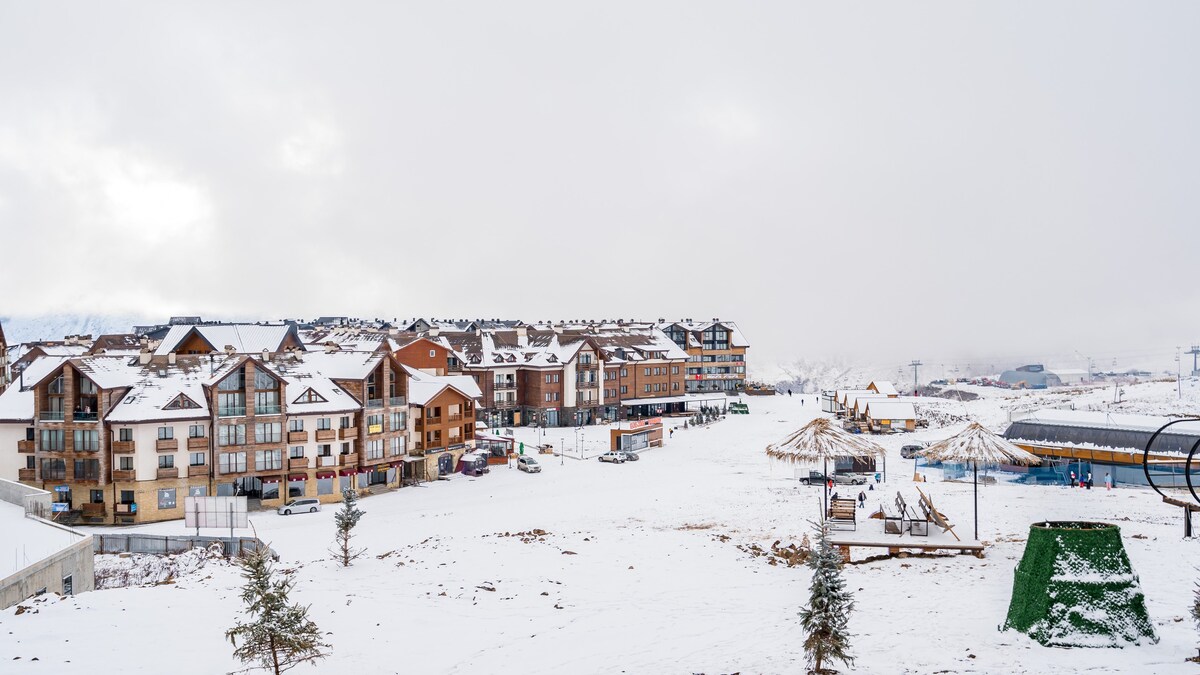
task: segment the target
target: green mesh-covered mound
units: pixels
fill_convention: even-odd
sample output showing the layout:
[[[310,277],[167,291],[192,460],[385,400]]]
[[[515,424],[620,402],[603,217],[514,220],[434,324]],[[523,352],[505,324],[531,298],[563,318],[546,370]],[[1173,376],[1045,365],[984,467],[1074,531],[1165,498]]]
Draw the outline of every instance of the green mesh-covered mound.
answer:
[[[1023,558],[1016,569],[1012,598],[1005,626],[1027,634],[1045,646],[1074,647],[1120,647],[1158,641],[1145,608],[1144,597],[1123,546],[1118,526],[1101,523],[1073,522],[1045,522],[1032,525]]]

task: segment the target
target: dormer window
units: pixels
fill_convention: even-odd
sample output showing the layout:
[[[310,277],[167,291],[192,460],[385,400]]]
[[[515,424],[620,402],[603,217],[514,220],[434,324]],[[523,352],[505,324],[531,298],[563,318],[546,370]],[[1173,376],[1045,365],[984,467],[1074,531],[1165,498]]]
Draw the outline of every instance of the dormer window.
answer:
[[[200,406],[182,393],[176,397],[163,408],[163,410],[199,409]]]

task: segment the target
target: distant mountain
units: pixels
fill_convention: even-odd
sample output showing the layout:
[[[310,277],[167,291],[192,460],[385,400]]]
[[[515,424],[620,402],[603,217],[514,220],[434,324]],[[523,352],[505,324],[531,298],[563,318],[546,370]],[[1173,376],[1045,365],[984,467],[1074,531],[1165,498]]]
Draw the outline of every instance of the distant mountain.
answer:
[[[40,340],[59,340],[68,335],[90,334],[94,336],[110,333],[128,333],[133,325],[149,323],[144,317],[103,315],[51,314],[39,316],[22,316],[14,317],[0,316],[0,323],[3,327],[6,340],[10,345],[25,342]]]

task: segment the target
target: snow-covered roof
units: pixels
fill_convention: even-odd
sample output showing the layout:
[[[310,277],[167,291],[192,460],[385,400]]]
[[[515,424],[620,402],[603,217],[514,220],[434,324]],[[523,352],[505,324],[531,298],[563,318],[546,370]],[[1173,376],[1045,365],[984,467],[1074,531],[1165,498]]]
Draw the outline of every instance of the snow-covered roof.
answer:
[[[872,419],[907,420],[913,420],[917,418],[914,405],[910,402],[888,398],[868,400],[865,404],[865,414]]]
[[[467,398],[478,399],[482,397],[482,393],[473,377],[464,375],[448,376],[431,375],[410,367],[404,366],[405,371],[409,374],[408,391],[408,399],[411,404],[422,406],[426,405],[447,388],[452,388]]]
[[[247,354],[278,351],[289,333],[295,330],[294,324],[272,324],[268,325],[250,324],[222,324],[218,325],[173,325],[155,351],[155,355],[165,355],[176,350],[185,339],[194,332],[199,335],[217,352],[225,351],[225,346],[232,346],[234,353]]]
[[[384,355],[359,352],[338,352],[334,353],[311,352],[275,359],[266,364],[267,368],[284,379],[286,386],[286,407],[289,414],[316,414],[351,411],[361,407],[361,403],[335,383],[333,379],[360,380],[366,377],[382,359]],[[315,395],[310,402],[307,393],[310,389]]]
[[[875,389],[878,393],[891,396],[895,396],[900,393],[891,381],[886,381],[878,380],[870,383],[867,388],[870,389]]]

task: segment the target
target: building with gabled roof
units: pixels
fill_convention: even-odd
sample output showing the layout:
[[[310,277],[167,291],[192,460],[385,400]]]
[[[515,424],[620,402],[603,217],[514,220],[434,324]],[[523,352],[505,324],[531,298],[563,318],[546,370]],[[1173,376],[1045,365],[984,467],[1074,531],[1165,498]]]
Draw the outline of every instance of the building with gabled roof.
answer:
[[[172,325],[164,336],[154,352],[155,356],[165,356],[170,353],[185,355],[209,354],[214,352],[239,354],[282,353],[289,349],[298,350],[305,349],[296,325],[292,323],[280,324],[187,324]]]

